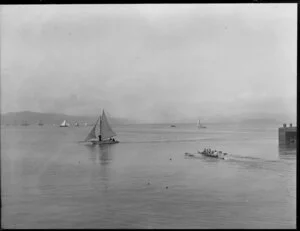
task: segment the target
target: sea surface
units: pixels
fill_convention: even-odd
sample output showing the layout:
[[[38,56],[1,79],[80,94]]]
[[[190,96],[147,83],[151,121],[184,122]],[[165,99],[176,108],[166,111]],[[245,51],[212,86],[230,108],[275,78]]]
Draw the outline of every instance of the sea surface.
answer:
[[[78,127],[62,128],[46,125],[40,127],[36,125],[24,126],[1,126],[1,166],[2,228],[76,228],[227,228],[296,228],[296,147],[278,147],[278,128],[273,126],[260,126],[207,124],[207,129],[197,129],[195,124],[178,124],[174,129],[167,124],[155,125],[116,125],[112,127],[118,135],[119,144],[100,146],[93,146],[78,142],[84,140],[92,127]],[[192,158],[185,156],[186,152],[193,153],[204,148],[211,148],[230,153],[229,160],[220,160],[202,156]]]

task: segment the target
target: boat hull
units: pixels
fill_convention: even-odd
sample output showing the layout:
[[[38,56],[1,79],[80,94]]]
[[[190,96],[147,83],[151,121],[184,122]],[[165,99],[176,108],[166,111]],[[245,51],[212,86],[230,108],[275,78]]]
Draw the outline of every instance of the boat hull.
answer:
[[[215,155],[217,154],[207,154],[209,153],[199,152],[198,150],[198,154],[201,154],[207,157],[215,158],[220,159],[227,159],[227,157],[223,154],[220,155],[220,154]]]
[[[198,152],[199,153],[192,154],[194,153],[185,153],[186,156],[191,157],[197,157],[198,154],[200,154],[206,157],[214,158],[217,159],[221,159],[225,160],[229,158],[226,157],[224,156],[209,155]]]
[[[92,144],[97,145],[111,144],[115,144],[120,142],[118,141],[104,140],[102,141],[91,141]]]

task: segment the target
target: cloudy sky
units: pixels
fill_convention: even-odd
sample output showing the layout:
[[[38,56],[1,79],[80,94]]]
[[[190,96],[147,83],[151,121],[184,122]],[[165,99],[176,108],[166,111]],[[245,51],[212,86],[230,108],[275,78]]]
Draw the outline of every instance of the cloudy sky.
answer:
[[[284,113],[296,116],[296,92],[297,8],[296,4],[232,4],[149,5],[53,5],[1,6],[1,111],[6,112],[28,110],[40,112],[51,112],[75,115],[98,114],[103,107],[114,116],[156,121],[173,120],[196,117],[207,118],[215,116],[247,115],[258,113]]]

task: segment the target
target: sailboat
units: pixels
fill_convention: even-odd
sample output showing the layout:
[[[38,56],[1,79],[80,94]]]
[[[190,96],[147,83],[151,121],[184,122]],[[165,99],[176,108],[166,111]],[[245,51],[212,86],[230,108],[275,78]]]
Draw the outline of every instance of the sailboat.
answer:
[[[79,123],[77,122],[75,122],[74,125],[75,127],[79,127]]]
[[[66,120],[65,119],[62,123],[61,125],[60,123],[60,127],[69,127],[69,122],[68,124]]]
[[[93,144],[100,144],[98,145],[105,144],[113,144],[118,143],[120,142],[112,138],[113,137],[117,135],[112,129],[108,121],[105,113],[103,109],[102,113],[102,116],[99,116],[99,117],[94,125],[92,129],[89,133],[84,141],[86,142],[90,142]],[[99,135],[97,136],[96,134],[96,130],[98,127],[99,125]]]
[[[200,120],[201,119],[198,119],[197,124],[198,129],[202,128],[206,128],[206,126],[201,125]]]
[[[39,126],[43,126],[44,125],[41,120],[40,120],[38,124]]]

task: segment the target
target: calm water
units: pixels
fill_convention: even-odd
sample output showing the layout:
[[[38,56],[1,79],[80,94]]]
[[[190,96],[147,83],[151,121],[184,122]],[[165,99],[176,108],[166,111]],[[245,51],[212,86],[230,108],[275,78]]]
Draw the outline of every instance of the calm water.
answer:
[[[1,127],[2,215],[2,225],[6,228],[296,228],[296,148],[278,148],[278,140],[277,127],[250,127],[211,125],[206,129],[197,130],[194,125],[179,125],[175,128],[171,128],[167,125],[120,125],[114,127],[121,143],[103,147],[87,145],[76,142],[84,139],[92,127],[62,128],[49,126]],[[218,160],[205,157],[191,158],[185,157],[184,152],[195,152],[206,147],[222,150],[231,154],[230,160]]]

